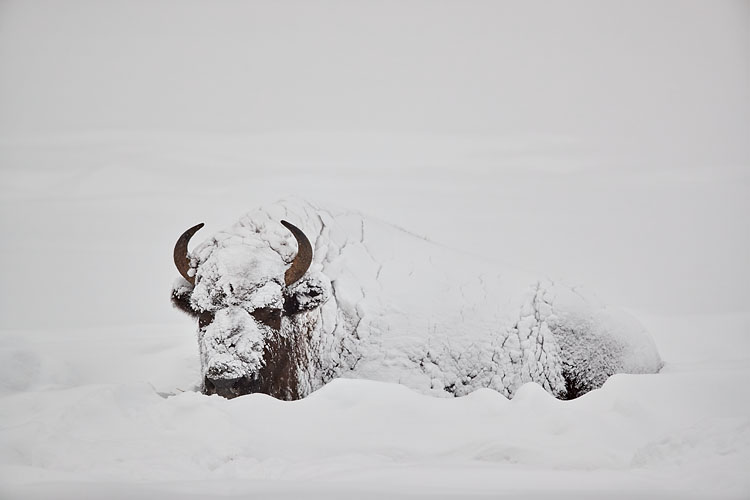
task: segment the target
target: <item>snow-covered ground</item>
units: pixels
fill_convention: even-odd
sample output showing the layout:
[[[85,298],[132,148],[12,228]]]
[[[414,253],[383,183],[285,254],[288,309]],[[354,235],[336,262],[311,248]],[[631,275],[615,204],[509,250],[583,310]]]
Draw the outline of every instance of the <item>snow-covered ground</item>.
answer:
[[[189,391],[199,374],[194,336],[187,328],[155,326],[2,332],[3,397],[1,401],[3,498],[182,498],[258,496],[272,498],[418,497],[601,498],[744,498],[750,490],[750,418],[748,404],[750,314],[681,317],[641,315],[659,342],[667,365],[659,375],[616,375],[601,389],[569,402],[557,401],[535,384],[525,384],[512,401],[486,388],[465,397],[447,400],[420,395],[400,385],[355,380],[337,380],[300,402],[280,402],[262,394],[228,400]]]
[[[730,2],[567,3],[565,7],[475,2],[469,10],[450,3],[349,3],[245,4],[70,2],[2,2],[0,12],[0,258],[5,264],[0,281],[0,498],[11,498],[505,498],[750,498],[750,223],[750,84],[747,4]],[[511,401],[486,389],[458,399],[427,398],[400,385],[339,379],[299,402],[280,402],[259,394],[227,400],[194,392],[201,375],[194,323],[169,305],[173,242],[186,227],[205,221],[207,234],[226,227],[256,207],[291,196],[352,208],[463,252],[586,287],[608,303],[625,308],[650,330],[666,366],[656,375],[619,375],[578,400],[559,402],[534,385],[524,385]]]

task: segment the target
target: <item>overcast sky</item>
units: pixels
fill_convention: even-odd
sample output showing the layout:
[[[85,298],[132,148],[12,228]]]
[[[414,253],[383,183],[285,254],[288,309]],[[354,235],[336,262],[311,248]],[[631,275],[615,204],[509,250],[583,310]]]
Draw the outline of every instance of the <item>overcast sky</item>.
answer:
[[[370,130],[479,133],[572,137],[650,159],[737,164],[747,159],[750,130],[750,1],[509,2],[505,1],[444,2],[438,1],[349,2],[339,1],[169,2],[1,1],[0,8],[0,132],[109,129],[159,129],[203,131]]]

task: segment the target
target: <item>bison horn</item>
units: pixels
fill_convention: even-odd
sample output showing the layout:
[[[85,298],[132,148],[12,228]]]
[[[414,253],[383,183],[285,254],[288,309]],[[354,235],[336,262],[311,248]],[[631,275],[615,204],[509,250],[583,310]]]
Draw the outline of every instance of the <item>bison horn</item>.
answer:
[[[187,275],[190,268],[190,259],[188,256],[188,244],[193,235],[204,226],[203,222],[192,227],[183,233],[176,242],[174,249],[174,262],[179,272],[183,278],[193,285],[195,284],[195,277]]]
[[[287,221],[282,220],[281,223],[290,231],[297,241],[298,245],[298,252],[290,266],[285,273],[285,284],[288,286],[302,278],[309,268],[312,262],[313,252],[311,244],[309,240],[301,230]]]

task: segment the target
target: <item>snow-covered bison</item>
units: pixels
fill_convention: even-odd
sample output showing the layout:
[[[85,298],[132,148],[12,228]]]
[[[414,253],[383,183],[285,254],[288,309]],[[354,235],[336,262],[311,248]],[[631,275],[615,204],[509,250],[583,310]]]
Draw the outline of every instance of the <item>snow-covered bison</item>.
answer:
[[[247,215],[231,228],[217,233],[188,254],[188,242],[202,224],[185,231],[174,248],[174,259],[181,276],[172,289],[172,304],[197,318],[203,393],[232,397],[259,391],[284,400],[300,399],[338,376],[403,383],[416,391],[441,396],[459,396],[486,386],[511,397],[524,382],[537,382],[557,398],[570,399],[599,387],[613,373],[655,373],[662,365],[654,343],[639,323],[624,313],[604,306],[579,290],[545,279],[538,280],[516,270],[497,270],[474,257],[450,250],[393,226],[351,211],[331,210],[298,200],[282,201]]]

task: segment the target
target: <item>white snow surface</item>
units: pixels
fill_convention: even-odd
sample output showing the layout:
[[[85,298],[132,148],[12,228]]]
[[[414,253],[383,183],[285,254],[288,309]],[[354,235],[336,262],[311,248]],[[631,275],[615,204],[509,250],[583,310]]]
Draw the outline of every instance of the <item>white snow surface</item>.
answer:
[[[314,247],[314,261],[304,279],[290,287],[312,286],[322,291],[323,305],[301,314],[277,333],[311,338],[309,346],[314,363],[300,371],[301,396],[318,389],[333,378],[346,377],[402,383],[422,393],[439,396],[466,395],[480,388],[491,388],[510,398],[525,382],[535,381],[555,396],[566,395],[566,376],[575,377],[581,391],[599,387],[614,373],[655,373],[663,366],[655,345],[641,325],[625,313],[605,306],[589,293],[509,268],[501,270],[493,263],[438,245],[406,231],[351,210],[332,208],[298,199],[277,202],[251,212],[228,230],[218,232],[197,247],[191,255],[198,272],[190,303],[197,311],[214,311],[215,319],[199,336],[203,374],[216,378],[253,377],[260,367],[264,336],[275,334],[251,317],[253,310],[271,305],[281,309],[283,272],[296,253],[294,240],[279,221],[287,218],[303,230]],[[179,278],[174,287],[179,291],[188,284]]]
[[[2,498],[135,498],[241,498],[249,495],[270,498],[344,498],[348,496],[410,498],[506,497],[513,498],[745,498],[750,486],[746,472],[750,457],[750,419],[747,400],[748,355],[727,351],[718,356],[699,342],[686,351],[684,339],[712,332],[712,342],[727,343],[746,353],[750,314],[729,317],[695,316],[687,322],[664,316],[644,316],[646,324],[653,328],[668,363],[661,373],[649,375],[614,375],[601,388],[572,401],[558,401],[533,382],[522,386],[511,401],[496,391],[484,388],[464,397],[445,399],[421,395],[401,385],[339,378],[302,400],[284,403],[259,393],[230,400],[175,388],[197,376],[198,361],[193,339],[184,332],[158,327],[4,333],[2,337],[3,394],[0,407]],[[105,352],[114,347],[118,357],[92,360],[91,352]],[[102,335],[117,342],[99,346],[95,344]],[[89,351],[80,350],[81,342],[94,342]]]

